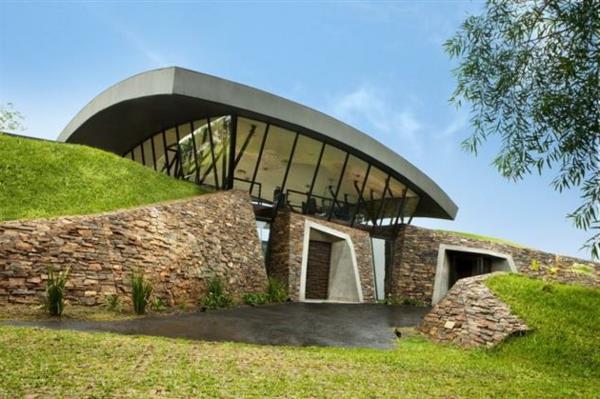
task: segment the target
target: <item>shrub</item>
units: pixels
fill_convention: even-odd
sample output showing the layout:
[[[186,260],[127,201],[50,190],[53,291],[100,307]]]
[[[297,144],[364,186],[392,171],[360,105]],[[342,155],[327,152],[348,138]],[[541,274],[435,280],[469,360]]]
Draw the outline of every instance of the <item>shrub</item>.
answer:
[[[284,284],[280,280],[273,277],[268,277],[268,284],[266,294],[266,301],[270,303],[280,303],[285,302],[288,298],[288,293],[286,288]]]
[[[155,311],[160,311],[164,310],[166,306],[165,305],[164,301],[161,298],[157,297],[152,301],[151,308]]]
[[[225,290],[223,282],[217,276],[209,282],[207,294],[199,302],[204,306],[209,309],[213,309],[226,308],[233,304],[233,300],[231,296]]]
[[[589,275],[593,275],[594,270],[591,266],[584,264],[577,263],[573,263],[571,268],[570,270],[575,273]]]
[[[46,308],[51,316],[59,316],[62,314],[64,307],[64,301],[65,285],[68,278],[70,268],[68,268],[63,272],[55,272],[53,268],[48,267],[48,276],[46,292]]]
[[[242,297],[244,303],[251,306],[260,305],[264,304],[268,302],[268,298],[266,293],[247,293]]]
[[[149,302],[150,296],[152,292],[152,286],[150,282],[145,279],[143,273],[139,271],[133,271],[131,277],[132,295],[132,299],[134,311],[137,315],[145,314],[146,308]]]
[[[419,300],[407,297],[401,296],[394,296],[390,294],[382,301],[377,302],[388,305],[406,305],[419,307],[423,307],[430,306],[426,302]]]
[[[530,268],[533,271],[539,271],[541,266],[539,261],[535,259],[532,259],[531,261]]]
[[[108,310],[113,311],[119,312],[122,310],[122,306],[119,298],[117,294],[110,294],[105,297],[105,305]]]

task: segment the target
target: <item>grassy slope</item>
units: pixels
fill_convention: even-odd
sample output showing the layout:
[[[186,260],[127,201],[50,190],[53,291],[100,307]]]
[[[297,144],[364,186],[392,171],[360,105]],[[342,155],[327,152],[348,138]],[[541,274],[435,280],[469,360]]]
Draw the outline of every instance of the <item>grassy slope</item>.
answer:
[[[471,233],[463,232],[448,230],[441,229],[437,229],[437,231],[467,238],[492,242],[495,243],[503,244],[521,248],[523,247],[522,245],[511,241],[499,238],[487,236]]]
[[[195,195],[202,193],[195,185],[172,179],[131,161],[103,151],[83,146],[63,144],[12,137],[0,133],[0,220],[43,218],[56,216],[95,213]]]
[[[538,330],[524,338],[513,339],[494,350],[463,350],[450,346],[437,345],[418,337],[400,340],[398,349],[391,351],[325,348],[293,348],[198,342],[162,338],[122,336],[102,333],[64,332],[0,326],[0,397],[38,393],[44,396],[107,396],[228,397],[404,397],[598,397],[600,393],[600,377],[598,325],[600,291],[553,284],[550,294],[542,290],[544,283],[522,277],[507,276],[493,279],[489,285]]]

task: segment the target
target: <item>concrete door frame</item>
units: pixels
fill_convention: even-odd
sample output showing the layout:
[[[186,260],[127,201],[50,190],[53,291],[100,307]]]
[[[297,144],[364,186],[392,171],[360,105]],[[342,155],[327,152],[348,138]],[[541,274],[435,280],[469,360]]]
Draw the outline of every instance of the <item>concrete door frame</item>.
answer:
[[[309,220],[305,220],[302,255],[301,272],[300,280],[299,301],[304,302],[322,302],[355,303],[363,303],[364,301],[361,284],[360,277],[358,270],[357,259],[354,247],[351,238],[348,234]],[[307,273],[308,253],[311,229],[317,230],[322,232],[339,238],[345,241],[350,250],[351,257],[356,286],[358,301],[347,302],[343,301],[321,300],[306,299],[306,285]]]
[[[470,247],[455,245],[440,244],[438,251],[437,263],[435,275],[434,286],[432,297],[432,305],[434,305],[444,297],[448,290],[448,283],[450,271],[450,267],[447,252],[452,251],[477,254],[492,256],[501,260],[501,264],[496,269],[491,271],[507,271],[517,273],[517,269],[513,260],[512,255],[508,254],[500,253],[487,249]]]

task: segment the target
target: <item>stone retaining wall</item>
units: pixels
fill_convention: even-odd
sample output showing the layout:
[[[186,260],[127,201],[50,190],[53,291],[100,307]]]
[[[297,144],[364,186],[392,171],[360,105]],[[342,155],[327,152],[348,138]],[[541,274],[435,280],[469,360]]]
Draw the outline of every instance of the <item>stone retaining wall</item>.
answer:
[[[222,279],[231,293],[238,297],[245,292],[263,291],[266,286],[266,273],[253,210],[247,193],[227,191],[192,198],[97,215],[64,217],[46,220],[16,221],[0,223],[0,303],[39,303],[45,291],[47,266],[63,270],[70,266],[71,271],[67,286],[67,299],[73,303],[92,305],[103,303],[107,294],[118,294],[125,300],[129,300],[130,284],[129,277],[132,269],[141,269],[153,283],[155,294],[168,304],[195,303],[204,292],[207,281],[216,275]]]
[[[358,269],[364,302],[374,302],[374,276],[372,258],[371,240],[368,232],[285,210],[281,210],[271,226],[270,237],[270,249],[267,267],[270,275],[279,279],[287,285],[290,298],[296,302],[300,297],[300,287],[305,220],[309,220],[349,235],[352,241],[356,255]]]
[[[484,282],[489,277],[497,273],[460,279],[446,295],[425,317],[420,325],[419,330],[437,342],[453,343],[463,347],[493,346],[501,342],[510,336],[523,334],[530,329],[519,317],[512,314],[509,306],[494,295]]]
[[[531,277],[541,278],[564,283],[575,283],[590,286],[600,286],[600,264],[571,257],[562,256],[532,249],[465,237],[460,235],[423,228],[410,225],[404,227],[396,240],[392,268],[392,276],[389,289],[389,294],[394,297],[405,297],[431,304],[439,250],[441,244],[452,245],[475,249],[484,249],[511,256],[518,271]],[[581,265],[589,271],[582,270]]]

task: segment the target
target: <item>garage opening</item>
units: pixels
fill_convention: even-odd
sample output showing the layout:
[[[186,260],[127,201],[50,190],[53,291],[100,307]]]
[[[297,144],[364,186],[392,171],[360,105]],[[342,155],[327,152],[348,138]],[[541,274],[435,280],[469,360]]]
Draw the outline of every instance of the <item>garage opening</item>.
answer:
[[[448,253],[450,264],[450,274],[447,288],[449,289],[460,279],[473,276],[489,273],[492,271],[492,262],[502,259],[483,254],[454,251],[448,251]]]
[[[443,298],[449,289],[459,280],[463,278],[500,271],[513,272],[517,271],[511,255],[498,253],[484,249],[445,245],[441,244],[438,254],[438,259],[432,301],[433,305]]]
[[[351,239],[345,234],[321,225],[307,221],[305,231],[301,279],[300,300],[311,301],[357,302],[363,301],[355,254]]]

